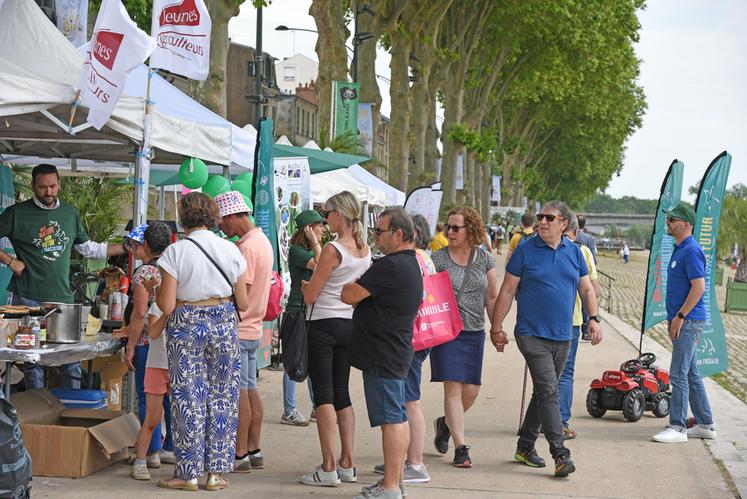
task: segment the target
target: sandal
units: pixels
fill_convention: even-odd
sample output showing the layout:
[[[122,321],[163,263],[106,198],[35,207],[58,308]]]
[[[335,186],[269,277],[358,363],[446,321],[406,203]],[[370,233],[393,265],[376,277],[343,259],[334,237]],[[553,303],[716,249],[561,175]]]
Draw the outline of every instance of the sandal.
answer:
[[[165,479],[159,480],[157,484],[158,488],[162,488],[175,490],[194,491],[199,490],[198,482],[197,478],[192,479],[188,480],[184,480],[176,478],[169,479],[171,480]]]
[[[577,434],[575,431],[567,427],[563,429],[564,436],[564,440],[571,440],[576,438]]]
[[[228,480],[222,478],[220,474],[209,473],[208,478],[205,485],[205,490],[210,491],[216,491],[228,488],[229,484]]]

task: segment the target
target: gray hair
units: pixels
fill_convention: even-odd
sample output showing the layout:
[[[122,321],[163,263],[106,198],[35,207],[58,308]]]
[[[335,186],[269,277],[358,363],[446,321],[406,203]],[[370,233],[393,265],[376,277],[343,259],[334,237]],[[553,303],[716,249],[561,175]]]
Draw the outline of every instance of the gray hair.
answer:
[[[388,208],[381,213],[380,217],[388,216],[390,219],[390,225],[389,227],[394,234],[398,229],[402,231],[403,242],[412,242],[414,238],[414,231],[415,231],[412,218],[402,207],[391,207],[393,208]]]
[[[560,213],[560,217],[570,222],[572,216],[575,218],[574,213],[570,209],[564,202],[555,200],[557,201],[551,201],[543,205],[542,209],[543,213],[546,209],[552,209],[556,210]],[[578,221],[576,219],[576,225],[578,225]]]
[[[416,213],[412,218],[415,230],[415,244],[417,248],[426,250],[432,238],[430,234],[430,225],[424,216]]]
[[[564,233],[572,233],[578,229],[579,227],[578,219],[576,215],[572,214],[570,218],[568,220],[568,225],[565,230]]]

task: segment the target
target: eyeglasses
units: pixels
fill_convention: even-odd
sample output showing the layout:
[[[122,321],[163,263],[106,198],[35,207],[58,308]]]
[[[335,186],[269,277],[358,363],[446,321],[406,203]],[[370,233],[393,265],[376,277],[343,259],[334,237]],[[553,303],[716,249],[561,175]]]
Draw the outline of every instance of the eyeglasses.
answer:
[[[338,211],[335,209],[331,210],[323,210],[322,213],[324,219],[328,218],[328,216],[332,213]]]
[[[666,218],[669,223],[673,223],[677,221],[683,221],[683,220],[678,218],[672,217],[671,216]]]
[[[393,229],[391,228],[384,229],[377,227],[371,229],[372,232],[375,233],[376,236],[379,236],[384,233],[389,232],[393,232]]]
[[[443,229],[447,232],[458,232],[466,227],[466,225],[461,226],[445,224]]]
[[[536,220],[541,222],[544,218],[545,219],[549,222],[553,222],[556,218],[562,220],[564,219],[560,217],[561,216],[550,214],[543,214],[541,213],[536,215]]]

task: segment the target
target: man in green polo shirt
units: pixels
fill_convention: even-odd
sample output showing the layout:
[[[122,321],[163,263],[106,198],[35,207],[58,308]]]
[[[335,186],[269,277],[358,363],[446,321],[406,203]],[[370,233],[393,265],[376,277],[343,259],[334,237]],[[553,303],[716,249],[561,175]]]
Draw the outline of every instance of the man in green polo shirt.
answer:
[[[18,305],[37,306],[42,302],[74,303],[69,281],[70,258],[73,247],[84,257],[100,259],[124,253],[123,246],[92,242],[82,225],[80,215],[74,207],[58,199],[59,175],[55,165],[41,164],[32,169],[32,187],[34,195],[31,199],[8,207],[0,216],[0,237],[8,237],[17,256],[0,251],[0,263],[7,265],[14,273],[7,289],[13,293],[13,303]],[[27,363],[24,367],[26,389],[44,387],[43,371],[39,365]],[[80,388],[80,363],[61,365],[63,374],[62,387]]]

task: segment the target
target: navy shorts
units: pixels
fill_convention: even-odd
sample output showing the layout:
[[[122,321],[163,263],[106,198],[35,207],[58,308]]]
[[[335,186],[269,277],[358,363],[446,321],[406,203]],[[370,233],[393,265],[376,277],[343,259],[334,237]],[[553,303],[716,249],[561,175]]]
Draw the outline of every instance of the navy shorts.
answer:
[[[405,385],[405,398],[406,402],[418,401],[421,397],[421,393],[420,389],[421,381],[422,364],[430,352],[430,348],[414,352],[413,358],[409,370]]]
[[[364,390],[370,426],[375,427],[385,424],[397,424],[407,422],[405,402],[405,379],[384,378],[369,372],[363,372]]]

